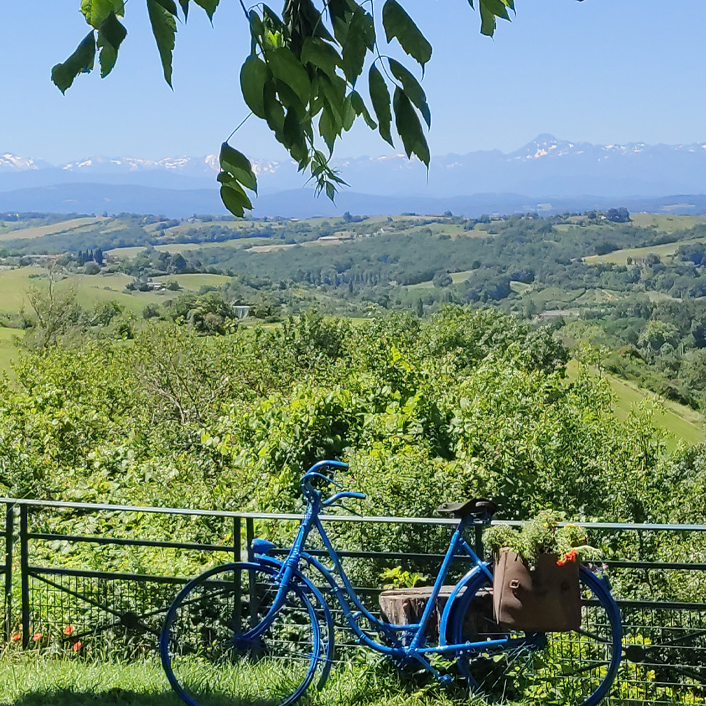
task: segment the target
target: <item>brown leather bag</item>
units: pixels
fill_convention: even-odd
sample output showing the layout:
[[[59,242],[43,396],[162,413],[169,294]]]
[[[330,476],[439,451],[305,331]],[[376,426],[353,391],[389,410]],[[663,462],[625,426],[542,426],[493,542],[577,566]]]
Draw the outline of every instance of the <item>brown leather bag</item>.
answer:
[[[566,632],[579,629],[581,622],[581,600],[579,584],[579,564],[575,561],[569,561],[562,565],[557,565],[558,556],[554,554],[538,554],[534,568],[530,568],[516,553],[502,548],[495,564],[493,592],[495,617],[497,622],[517,630],[527,632]]]

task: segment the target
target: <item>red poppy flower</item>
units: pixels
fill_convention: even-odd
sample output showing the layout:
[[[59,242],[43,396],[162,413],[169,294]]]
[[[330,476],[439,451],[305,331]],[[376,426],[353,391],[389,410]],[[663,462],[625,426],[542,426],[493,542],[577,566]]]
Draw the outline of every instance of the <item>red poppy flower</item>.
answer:
[[[41,632],[37,632],[32,635],[32,640],[35,642],[37,642],[42,639],[43,636]]]
[[[81,648],[82,647],[82,643],[81,641],[77,641],[72,645],[72,649],[74,652],[78,652]]]
[[[74,631],[74,630],[73,626],[69,625],[68,625],[63,629],[63,633],[68,636],[69,635],[71,635]]]

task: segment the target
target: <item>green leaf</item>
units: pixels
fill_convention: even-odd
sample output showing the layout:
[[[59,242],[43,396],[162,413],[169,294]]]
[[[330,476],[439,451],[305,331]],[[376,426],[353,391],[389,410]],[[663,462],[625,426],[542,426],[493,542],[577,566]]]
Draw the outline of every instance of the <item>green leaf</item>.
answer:
[[[395,122],[397,130],[402,140],[404,148],[408,158],[414,153],[428,168],[430,160],[428,145],[419,120],[410,100],[398,86],[395,90],[393,102],[395,114]]]
[[[271,130],[275,133],[275,137],[286,146],[286,140],[284,140],[283,131],[285,117],[284,110],[281,103],[277,98],[274,82],[269,81],[264,85],[264,94],[265,118]]]
[[[342,116],[344,109],[346,84],[344,80],[338,77],[329,78],[325,76],[319,76],[317,83],[320,93],[331,111],[333,116],[338,123],[342,123]]]
[[[357,113],[352,104],[352,98],[350,95],[345,99],[342,117],[342,129],[345,131],[349,131],[353,126]]]
[[[270,80],[271,76],[270,71],[264,61],[251,54],[246,60],[241,68],[240,77],[241,90],[245,101],[252,112],[259,118],[265,118],[266,114],[264,98],[264,92],[265,84]]]
[[[390,129],[392,117],[390,102],[390,95],[385,81],[379,70],[373,65],[369,72],[369,92],[374,111],[378,121],[380,136],[387,142],[394,147]]]
[[[304,133],[296,111],[288,110],[285,117],[282,131],[284,137],[283,142],[292,157],[299,164],[299,171],[303,171],[309,163],[308,154]]]
[[[300,61],[288,47],[278,47],[267,51],[266,56],[267,62],[274,76],[288,85],[297,95],[304,106],[308,105],[311,89],[311,83],[307,72]]]
[[[172,56],[175,44],[177,7],[174,0],[147,0],[148,14],[161,59],[165,81],[172,87]]]
[[[201,7],[206,13],[211,21],[213,20],[213,16],[219,4],[219,0],[194,0],[195,4]]]
[[[481,24],[481,33],[487,36],[493,36],[496,28],[496,21],[495,16],[485,5],[481,4],[480,6]]]
[[[127,35],[127,31],[117,18],[114,13],[110,13],[100,26],[97,39],[97,46],[100,51],[99,57],[101,70],[101,78],[106,77],[113,69],[117,59],[119,48]]]
[[[52,81],[59,89],[63,93],[71,86],[74,80],[79,73],[88,73],[93,69],[94,65],[96,49],[95,34],[92,30],[81,42],[73,53],[65,62],[57,64],[52,68],[51,77]]]
[[[511,0],[479,0],[479,7],[481,18],[481,33],[487,36],[493,36],[496,28],[496,16],[508,20],[510,19],[507,9],[507,6],[514,10],[514,2]],[[473,3],[469,0],[471,7],[473,7]]]
[[[333,152],[334,145],[339,133],[336,122],[328,108],[323,109],[319,123],[319,132],[328,146],[330,154]]]
[[[222,173],[218,175],[218,181],[221,182],[220,195],[223,203],[228,210],[234,215],[238,217],[243,217],[245,210],[252,210],[252,203],[245,192],[235,179]]]
[[[507,8],[510,3],[506,0],[480,0],[480,7],[486,6],[488,10],[496,16],[506,20],[510,19]]]
[[[250,162],[245,155],[231,147],[227,142],[222,143],[219,158],[219,162],[221,170],[230,174],[245,187],[257,193],[257,181]]]
[[[341,65],[342,59],[336,50],[329,43],[317,38],[307,38],[304,42],[301,54],[301,60],[302,64],[311,64],[330,76],[335,76],[337,68]]]
[[[343,68],[346,77],[351,84],[355,84],[356,79],[362,72],[367,51],[374,49],[375,35],[373,17],[358,6],[349,21],[344,40],[338,39],[342,46]]]
[[[411,56],[423,67],[430,60],[432,53],[432,47],[412,19],[396,0],[387,0],[382,11],[382,19],[388,43],[394,38],[398,40],[404,51]]]
[[[119,16],[124,16],[124,0],[82,0],[80,9],[86,20],[94,29],[98,29],[108,16],[113,13]]]
[[[425,93],[418,81],[403,65],[390,57],[389,62],[391,72],[402,84],[404,91],[407,96],[419,110],[426,122],[428,127],[431,127],[431,115],[429,107],[427,103]]]
[[[377,129],[377,123],[372,118],[361,96],[355,91],[351,91],[350,95],[351,105],[356,114],[357,115],[362,116],[368,127],[373,130]]]
[[[182,9],[184,16],[185,21],[189,19],[188,18],[189,4],[190,0],[179,0],[179,3]]]

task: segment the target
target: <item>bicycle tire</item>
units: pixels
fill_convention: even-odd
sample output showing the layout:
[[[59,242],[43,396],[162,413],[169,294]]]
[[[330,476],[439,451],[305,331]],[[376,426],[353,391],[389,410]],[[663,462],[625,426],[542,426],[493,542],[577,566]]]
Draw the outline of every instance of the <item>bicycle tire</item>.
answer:
[[[516,644],[512,649],[493,648],[459,655],[457,665],[461,675],[467,679],[470,689],[490,704],[533,703],[558,703],[568,706],[596,706],[608,693],[616,676],[622,655],[622,633],[619,610],[605,583],[581,566],[580,577],[582,604],[582,622],[579,632],[536,634],[516,632],[495,622],[492,613],[492,581],[483,573],[471,583],[460,597],[448,629],[450,643],[509,638]]]
[[[173,689],[190,706],[288,706],[300,698],[311,682],[320,663],[324,661],[320,636],[320,628],[314,607],[302,588],[294,584],[289,587],[282,604],[275,612],[271,611],[278,588],[278,570],[258,562],[237,562],[214,568],[200,575],[184,586],[168,610],[160,638],[160,653],[164,670]]]

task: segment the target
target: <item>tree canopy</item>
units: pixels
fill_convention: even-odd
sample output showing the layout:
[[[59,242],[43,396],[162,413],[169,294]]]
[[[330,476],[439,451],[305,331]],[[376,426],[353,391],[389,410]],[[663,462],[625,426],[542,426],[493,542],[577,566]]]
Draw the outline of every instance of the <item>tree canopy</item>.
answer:
[[[317,190],[333,199],[338,187],[346,183],[330,163],[337,140],[360,119],[393,147],[396,132],[408,158],[416,157],[429,167],[430,155],[425,130],[431,128],[431,111],[419,79],[432,56],[432,46],[399,1],[384,0],[379,19],[374,12],[373,0],[283,0],[280,13],[262,2],[249,8],[239,0],[251,35],[250,50],[240,70],[240,88],[251,114],[265,121],[279,143],[284,146],[303,172],[308,170]],[[103,78],[112,72],[127,32],[124,22],[127,3],[123,0],[80,0],[80,8],[90,30],[67,60],[52,67],[52,81],[64,93],[79,74],[93,71],[97,61]],[[150,24],[158,48],[165,80],[172,86],[172,61],[178,23],[186,20],[195,4],[212,20],[221,0],[146,0]],[[221,145],[219,181],[223,203],[234,215],[241,216],[252,207],[250,193],[257,193],[257,180],[248,157],[225,142]],[[509,20],[515,0],[467,0],[480,17],[480,33],[493,36],[498,19]],[[383,35],[387,44],[396,43],[409,58],[409,66],[386,54],[379,40]],[[367,80],[360,79],[367,68]]]

